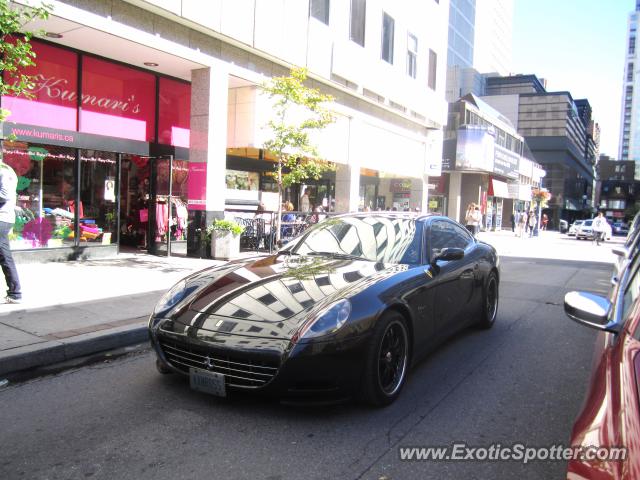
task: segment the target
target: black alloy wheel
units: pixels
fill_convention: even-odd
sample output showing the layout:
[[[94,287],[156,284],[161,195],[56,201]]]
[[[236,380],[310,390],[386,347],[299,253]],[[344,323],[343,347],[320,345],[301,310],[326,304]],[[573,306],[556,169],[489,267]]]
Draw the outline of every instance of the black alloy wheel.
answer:
[[[482,328],[488,329],[492,327],[496,320],[499,300],[499,291],[498,280],[495,272],[491,272],[488,277],[484,290],[484,295],[482,315],[478,325]]]
[[[371,344],[368,352],[366,369],[364,374],[362,391],[363,399],[368,403],[375,406],[385,406],[391,404],[399,395],[405,381],[409,363],[409,337],[404,317],[397,312],[391,311],[382,315],[375,328]]]

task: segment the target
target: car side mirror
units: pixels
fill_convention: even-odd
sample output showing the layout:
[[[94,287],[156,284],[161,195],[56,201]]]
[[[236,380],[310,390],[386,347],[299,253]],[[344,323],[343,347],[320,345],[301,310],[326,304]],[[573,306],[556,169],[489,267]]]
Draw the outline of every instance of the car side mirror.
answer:
[[[464,250],[461,248],[443,248],[437,253],[433,255],[432,259],[432,263],[434,263],[438,260],[448,261],[455,260],[461,260],[464,256]]]
[[[579,323],[598,330],[616,333],[620,332],[620,325],[613,321],[609,321],[609,314],[611,310],[611,302],[605,298],[595,294],[587,292],[572,291],[565,295],[564,304],[565,313],[573,320]]]
[[[612,252],[616,255],[621,257],[624,259],[628,258],[629,250],[625,248],[620,246],[617,246],[612,248]]]

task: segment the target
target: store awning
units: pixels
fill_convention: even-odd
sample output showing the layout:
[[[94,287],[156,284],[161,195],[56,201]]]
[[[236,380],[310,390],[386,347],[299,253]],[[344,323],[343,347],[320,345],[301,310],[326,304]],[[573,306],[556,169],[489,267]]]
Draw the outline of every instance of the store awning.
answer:
[[[509,193],[507,183],[493,179],[491,179],[490,189],[488,193],[492,196],[497,197],[505,198],[509,198]]]

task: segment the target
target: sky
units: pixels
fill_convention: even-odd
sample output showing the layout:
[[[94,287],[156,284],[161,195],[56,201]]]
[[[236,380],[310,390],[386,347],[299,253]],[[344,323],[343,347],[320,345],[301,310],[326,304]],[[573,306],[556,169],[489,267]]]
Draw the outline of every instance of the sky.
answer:
[[[547,80],[547,91],[569,91],[574,99],[587,98],[593,110],[593,118],[601,127],[600,152],[617,158],[620,126],[622,83],[625,58],[627,16],[635,7],[635,0],[514,0],[513,49],[513,73],[532,74]]]

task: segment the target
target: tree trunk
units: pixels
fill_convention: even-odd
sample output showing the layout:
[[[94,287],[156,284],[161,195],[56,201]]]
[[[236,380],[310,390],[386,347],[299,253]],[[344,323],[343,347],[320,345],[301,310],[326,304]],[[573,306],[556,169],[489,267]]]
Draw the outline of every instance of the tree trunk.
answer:
[[[278,167],[278,206],[276,222],[276,233],[275,238],[276,246],[279,245],[281,238],[281,229],[282,207],[283,188],[282,179],[282,162],[279,158]]]

